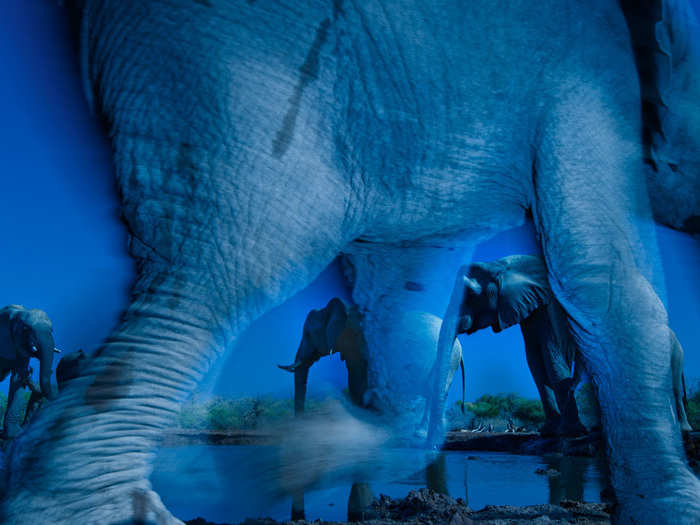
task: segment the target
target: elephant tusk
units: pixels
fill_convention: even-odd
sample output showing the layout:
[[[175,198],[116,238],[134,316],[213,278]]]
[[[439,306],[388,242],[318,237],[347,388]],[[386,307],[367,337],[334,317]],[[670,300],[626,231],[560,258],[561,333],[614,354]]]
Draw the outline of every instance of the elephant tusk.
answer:
[[[278,363],[278,368],[287,371],[291,373],[295,372],[296,368],[296,365],[292,364],[293,365],[279,365]]]
[[[55,352],[53,353],[61,353],[61,350],[55,347],[54,347],[53,351]]]

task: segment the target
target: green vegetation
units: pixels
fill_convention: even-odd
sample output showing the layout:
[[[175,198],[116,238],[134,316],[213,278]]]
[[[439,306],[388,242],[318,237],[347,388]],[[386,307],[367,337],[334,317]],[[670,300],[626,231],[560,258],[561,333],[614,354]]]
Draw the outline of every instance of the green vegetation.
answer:
[[[501,431],[505,429],[510,419],[516,427],[525,427],[535,431],[544,421],[544,412],[540,401],[524,398],[516,394],[509,394],[483,395],[473,402],[465,404],[465,414],[461,413],[461,400],[448,410],[447,417],[450,430],[467,428],[467,429],[482,425],[492,425],[494,430]]]
[[[229,399],[216,397],[203,402],[194,399],[185,403],[182,407],[179,416],[179,426],[186,429],[213,430],[221,431],[259,428],[293,416],[293,399],[278,399],[270,397],[246,397],[235,399]],[[306,408],[309,412],[322,403],[322,399],[307,399]]]

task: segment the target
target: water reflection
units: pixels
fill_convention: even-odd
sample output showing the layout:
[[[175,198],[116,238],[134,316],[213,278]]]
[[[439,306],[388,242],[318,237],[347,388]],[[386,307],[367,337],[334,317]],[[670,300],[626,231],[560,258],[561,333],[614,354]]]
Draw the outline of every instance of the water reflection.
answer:
[[[151,481],[167,506],[179,517],[186,520],[201,516],[212,522],[237,523],[248,517],[268,516],[278,520],[299,519],[305,515],[307,519],[323,519],[329,521],[340,521],[364,516],[368,519],[367,508],[374,497],[385,494],[393,498],[404,497],[409,491],[427,486],[434,490],[464,499],[470,507],[477,510],[488,504],[517,506],[560,502],[563,498],[600,502],[600,491],[606,484],[604,463],[590,458],[520,456],[503,453],[481,452],[444,452],[428,468],[412,471],[410,466],[424,464],[424,451],[399,450],[394,464],[402,466],[403,472],[385,470],[365,472],[343,482],[321,484],[313,490],[302,493],[270,496],[270,476],[259,470],[259,465],[267,463],[276,453],[274,447],[248,446],[187,446],[162,449],[158,454]]]
[[[557,455],[542,458],[547,466],[549,471],[555,471],[548,475],[549,495],[549,503],[557,505],[563,500],[583,501],[583,494],[584,476],[589,462],[579,457],[573,457]]]

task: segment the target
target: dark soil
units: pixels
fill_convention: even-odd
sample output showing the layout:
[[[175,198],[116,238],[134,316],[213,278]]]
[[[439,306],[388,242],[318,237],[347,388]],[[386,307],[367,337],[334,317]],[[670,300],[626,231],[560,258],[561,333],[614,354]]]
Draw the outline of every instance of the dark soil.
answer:
[[[354,522],[360,525],[468,525],[472,524],[489,525],[514,525],[540,523],[553,525],[562,524],[597,525],[610,523],[611,507],[604,503],[583,503],[564,500],[560,505],[537,505],[524,507],[502,506],[487,506],[479,511],[473,511],[460,499],[456,499],[424,489],[415,491],[411,491],[404,499],[393,499],[383,495],[368,507],[362,521]],[[279,522],[268,518],[245,520],[241,525],[344,525],[349,522],[307,521],[303,520]],[[226,525],[207,522],[201,518],[185,522],[189,525]]]

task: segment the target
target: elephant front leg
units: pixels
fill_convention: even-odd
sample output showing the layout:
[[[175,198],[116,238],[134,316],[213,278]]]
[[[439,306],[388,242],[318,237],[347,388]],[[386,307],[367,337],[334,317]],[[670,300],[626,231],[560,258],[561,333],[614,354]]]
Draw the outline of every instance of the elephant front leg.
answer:
[[[24,383],[24,379],[20,373],[13,371],[11,375],[10,384],[8,392],[7,406],[4,419],[3,437],[10,439],[15,437],[21,431],[23,402],[22,397],[18,394]]]
[[[621,93],[606,87],[578,81],[578,88],[567,92],[557,99],[543,132],[541,150],[536,165],[534,214],[554,293],[569,315],[569,324],[598,392],[612,480],[619,503],[617,517],[620,523],[645,523],[651,518],[656,523],[698,523],[700,519],[700,483],[685,463],[680,433],[673,414],[670,335],[666,311],[653,285],[662,290],[658,253],[638,147],[638,108],[633,104],[621,107],[611,93]]]
[[[538,391],[542,403],[545,416],[545,424],[539,429],[541,436],[552,436],[557,433],[561,420],[560,414],[555,395],[549,383],[543,358],[543,344],[540,340],[537,327],[533,325],[531,319],[527,319],[520,324],[524,339],[527,363]]]

